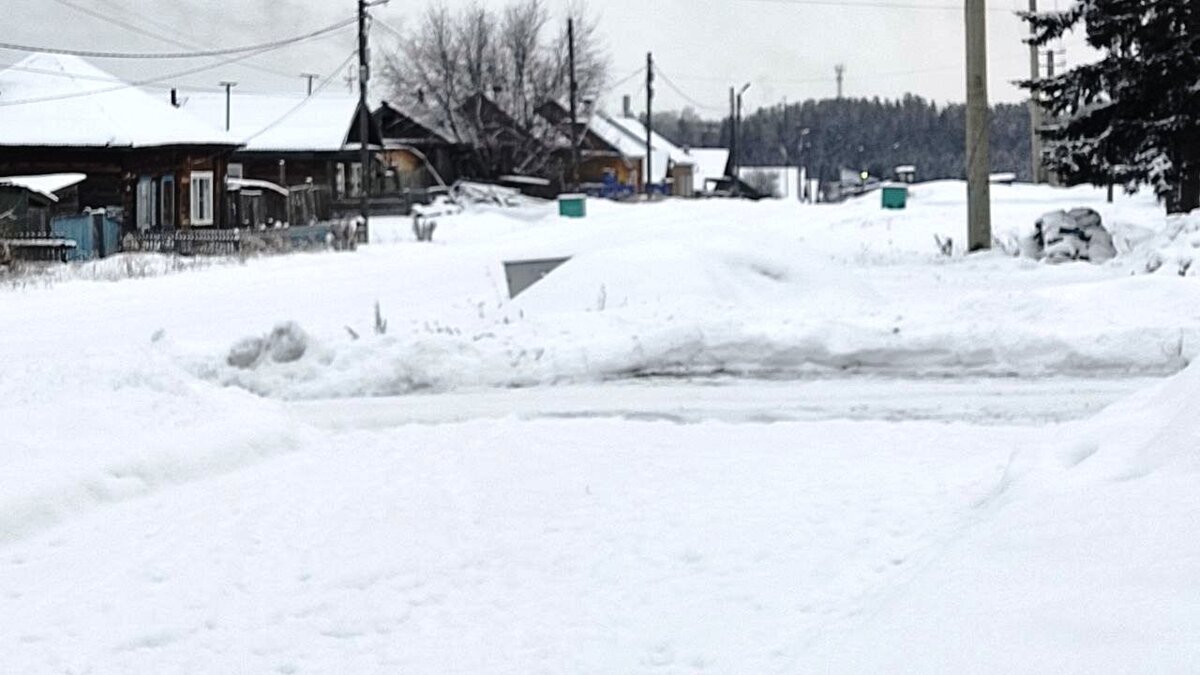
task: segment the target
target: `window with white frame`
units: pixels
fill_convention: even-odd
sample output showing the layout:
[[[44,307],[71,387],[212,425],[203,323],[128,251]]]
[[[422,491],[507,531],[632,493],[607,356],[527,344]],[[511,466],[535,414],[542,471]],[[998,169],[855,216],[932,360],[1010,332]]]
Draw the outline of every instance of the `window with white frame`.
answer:
[[[210,225],[214,224],[214,175],[212,171],[193,171],[190,177],[190,193],[191,197],[190,204],[191,224],[195,226]]]

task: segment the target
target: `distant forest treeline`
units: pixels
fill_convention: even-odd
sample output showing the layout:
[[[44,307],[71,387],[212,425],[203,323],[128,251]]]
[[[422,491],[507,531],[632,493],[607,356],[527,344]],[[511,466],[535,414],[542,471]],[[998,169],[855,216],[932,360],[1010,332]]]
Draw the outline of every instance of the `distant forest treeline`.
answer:
[[[740,141],[742,166],[798,165],[797,159],[826,180],[837,180],[840,168],[869,171],[874,176],[890,177],[895,166],[909,164],[917,166],[918,180],[965,177],[965,104],[938,105],[919,96],[908,95],[899,100],[863,99],[843,99],[811,100],[768,108],[744,115]],[[1019,180],[1030,179],[1029,112],[1025,104],[1000,104],[992,107],[991,171],[1016,173]],[[704,120],[692,109],[654,114],[655,130],[677,144],[692,147],[728,147],[730,127],[728,118],[717,121]]]

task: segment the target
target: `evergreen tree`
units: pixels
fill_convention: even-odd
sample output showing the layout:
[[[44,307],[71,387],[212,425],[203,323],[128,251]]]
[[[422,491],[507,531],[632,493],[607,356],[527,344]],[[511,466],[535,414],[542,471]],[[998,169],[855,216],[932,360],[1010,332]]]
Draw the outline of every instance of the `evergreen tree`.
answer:
[[[1169,212],[1186,212],[1200,207],[1200,3],[1195,0],[1082,0],[1067,11],[1024,15],[1034,29],[1033,44],[1045,45],[1083,22],[1089,44],[1103,53],[1102,60],[1077,67],[1057,77],[1022,84],[1042,99],[1054,122],[1042,133],[1047,142],[1045,162],[1070,184],[1122,182],[1131,190],[1141,183],[1151,183]]]
[[[745,115],[739,142],[744,167],[803,164],[824,180],[838,181],[841,169],[867,171],[876,176],[890,177],[896,165],[911,164],[917,166],[919,180],[965,178],[965,107],[961,103],[940,107],[919,96],[907,95],[898,100],[852,99],[810,100],[765,108]],[[991,111],[991,147],[992,171],[1017,173],[1018,179],[1030,180],[1029,141],[1029,117],[1026,105],[998,103]],[[655,112],[655,129],[677,144],[693,147],[728,147],[730,136],[729,118],[717,121],[700,120],[689,113]]]

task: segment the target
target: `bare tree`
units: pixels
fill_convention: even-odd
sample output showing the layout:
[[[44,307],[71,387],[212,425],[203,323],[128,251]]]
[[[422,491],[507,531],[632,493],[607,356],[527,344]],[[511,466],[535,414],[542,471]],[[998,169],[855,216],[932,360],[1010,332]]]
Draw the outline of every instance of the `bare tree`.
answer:
[[[537,115],[538,107],[549,100],[565,103],[569,90],[567,34],[565,20],[557,31],[549,29],[551,18],[544,0],[514,0],[500,10],[487,7],[481,0],[477,0],[458,14],[451,13],[443,3],[430,6],[414,30],[407,31],[395,50],[384,57],[383,72],[395,104],[432,115],[462,143],[471,146],[480,177],[495,177],[507,171],[556,178],[558,150],[569,144],[561,128]],[[596,21],[584,14],[578,0],[573,0],[568,10],[575,21],[577,69],[581,102],[598,99],[609,63],[599,41]]]
[[[463,62],[462,67],[466,90],[472,92],[486,92],[497,82],[496,63],[499,59],[496,24],[490,12],[478,0],[463,11],[457,27],[457,38],[461,46]]]

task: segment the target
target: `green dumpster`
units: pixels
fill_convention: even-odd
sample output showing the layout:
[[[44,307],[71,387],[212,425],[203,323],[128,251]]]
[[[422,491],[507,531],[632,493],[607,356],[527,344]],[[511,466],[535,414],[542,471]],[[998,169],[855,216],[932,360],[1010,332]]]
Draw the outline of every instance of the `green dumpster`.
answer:
[[[559,196],[558,200],[559,206],[559,213],[561,217],[576,218],[584,218],[586,215],[586,195],[580,194],[564,194]]]
[[[881,191],[882,193],[882,208],[887,209],[902,209],[906,208],[907,194],[907,187],[903,186],[884,186]]]

